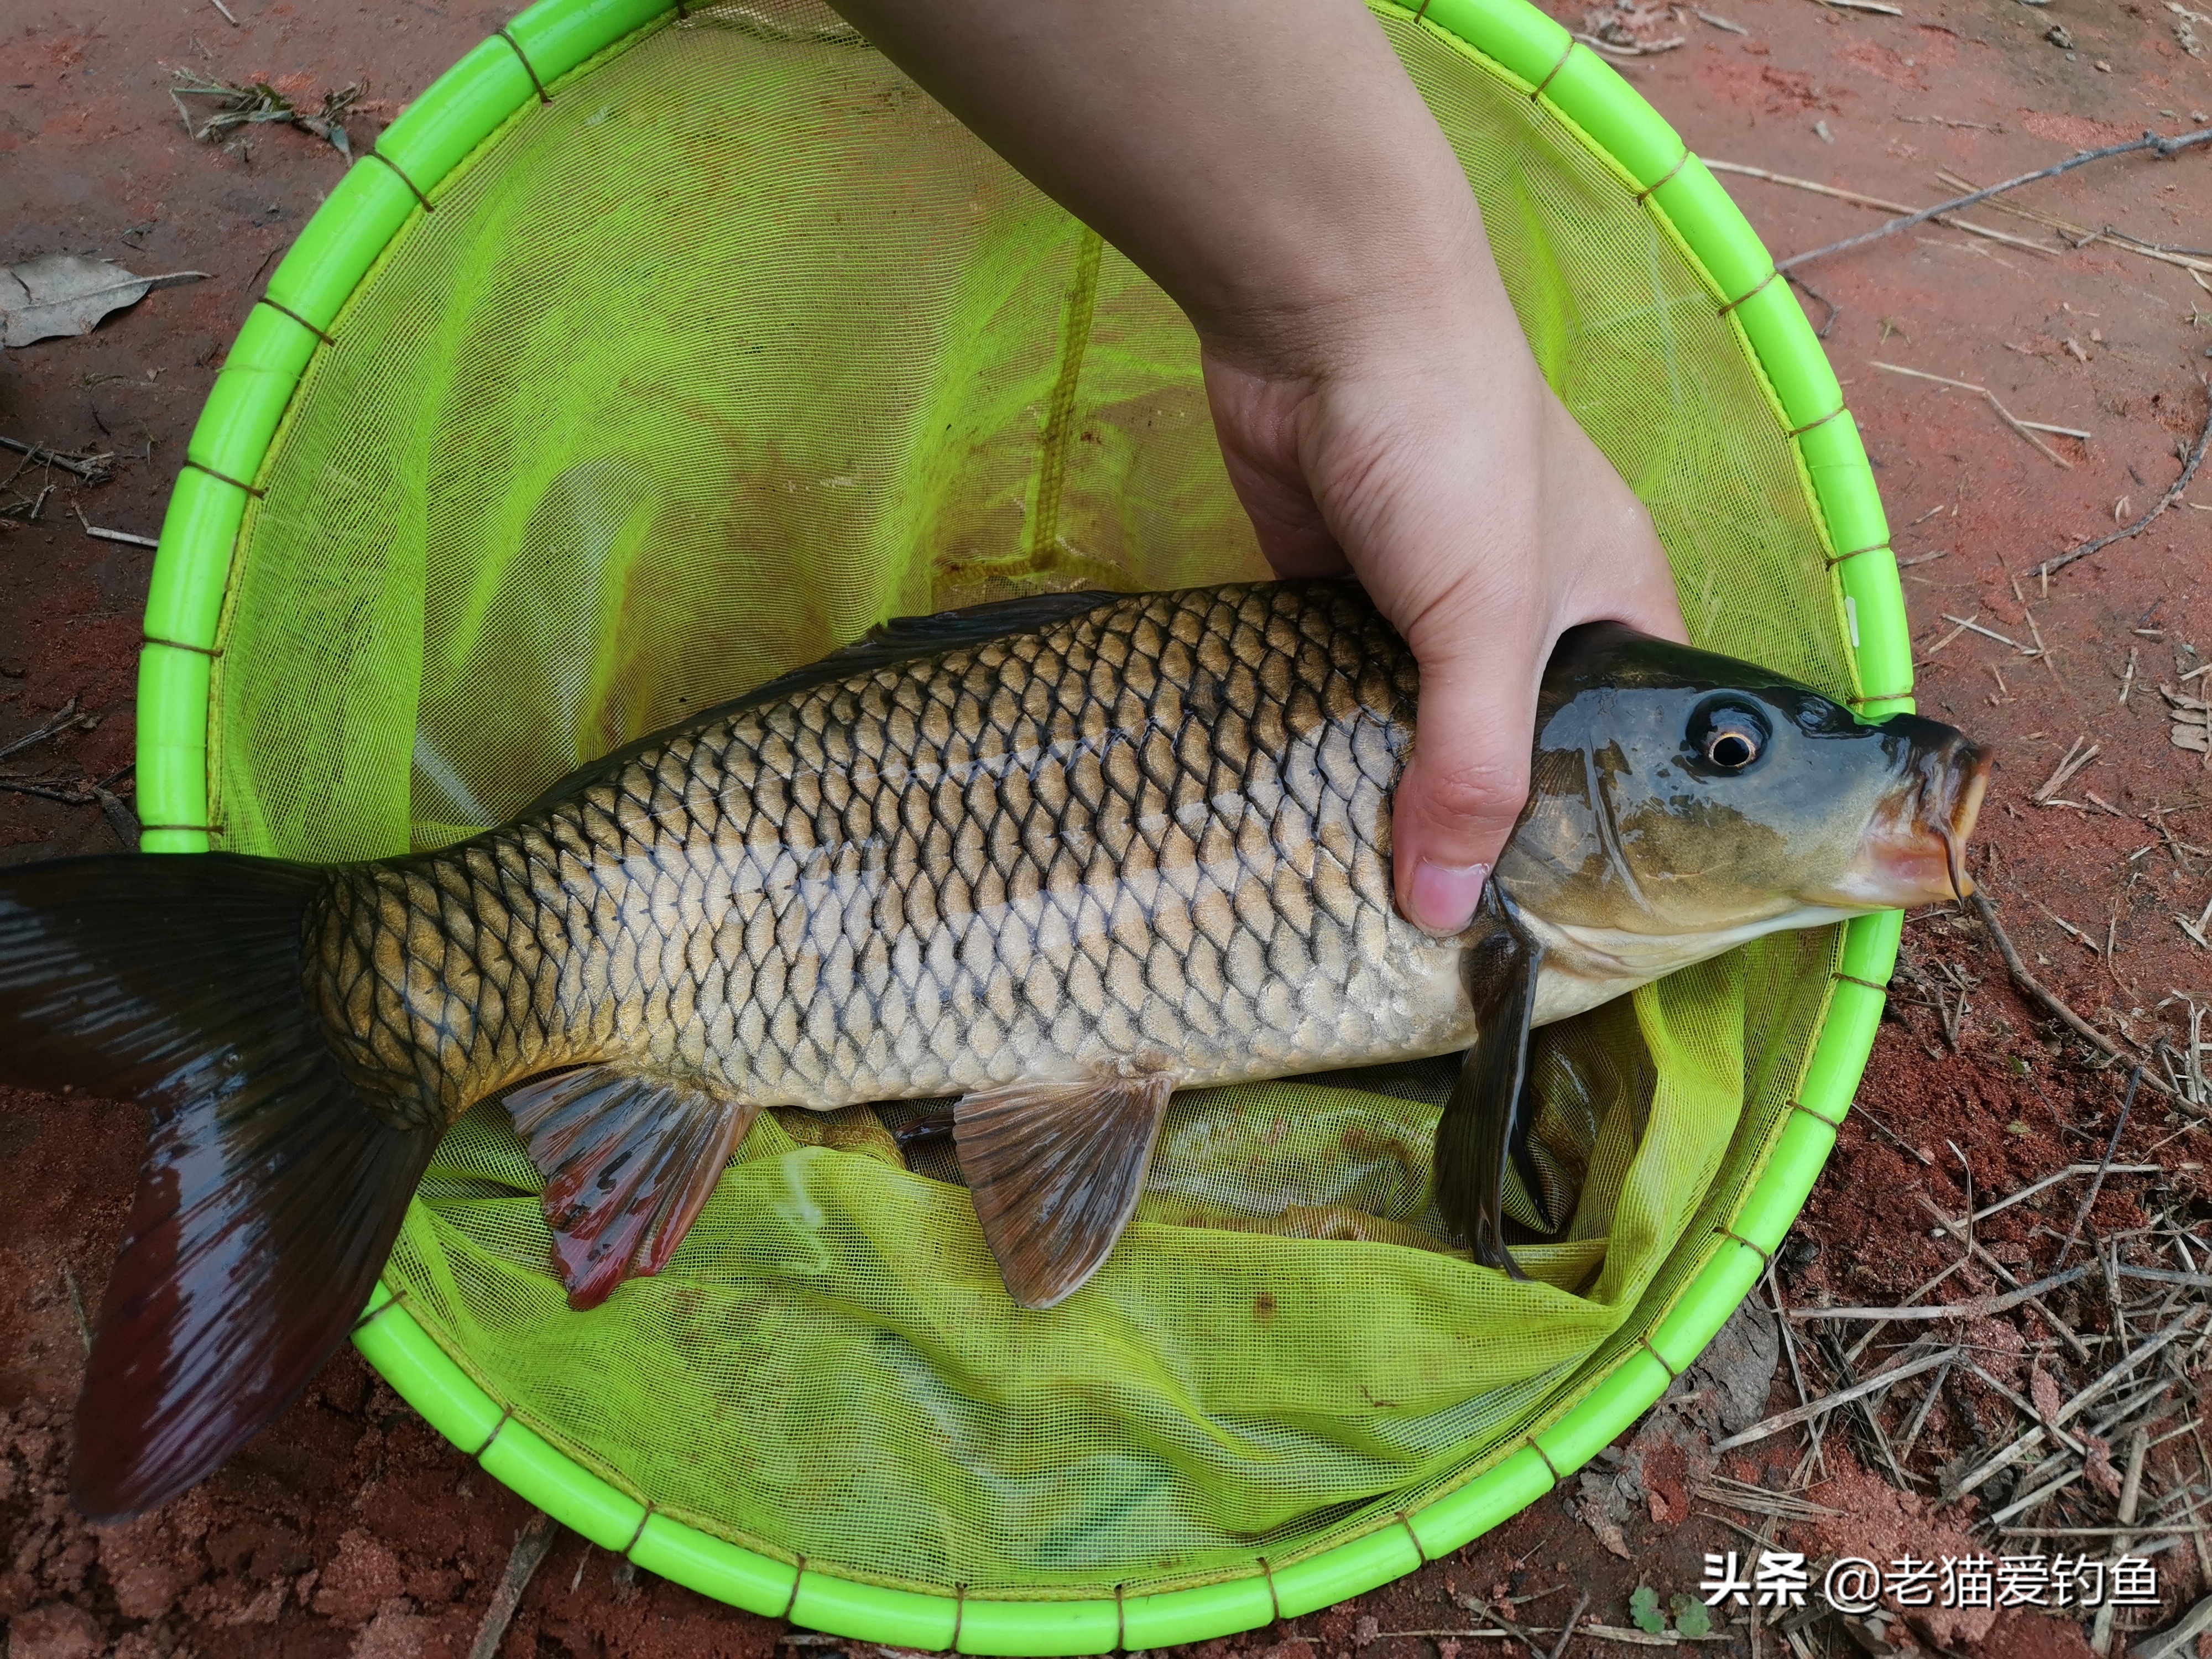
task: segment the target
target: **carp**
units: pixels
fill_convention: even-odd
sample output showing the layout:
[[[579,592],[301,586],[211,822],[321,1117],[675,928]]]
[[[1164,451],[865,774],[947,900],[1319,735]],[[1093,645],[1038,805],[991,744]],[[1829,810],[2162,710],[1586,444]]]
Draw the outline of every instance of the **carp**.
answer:
[[[143,1511],[204,1478],[285,1406],[349,1331],[441,1133],[477,1102],[501,1096],[540,1173],[556,1266],[579,1309],[667,1264],[760,1110],[955,1097],[951,1131],[983,1235],[1015,1301],[1050,1309],[1103,1263],[1136,1206],[1164,1116],[1176,1090],[1468,1051],[1436,1135],[1436,1200],[1478,1266],[1518,1274],[1503,1234],[1507,1166],[1528,1166],[1528,1033],[1762,934],[1960,896],[1987,757],[1954,729],[1908,714],[1871,724],[1816,690],[1751,665],[1598,623],[1562,637],[1541,689],[1528,804],[1468,931],[1434,938],[1395,911],[1389,837],[1393,788],[1418,735],[1413,656],[1356,585],[1310,580],[1143,594],[1052,593],[887,623],[831,657],[585,766],[502,826],[429,853],[330,867],[226,854],[77,859],[0,871],[0,1082],[149,1101],[155,1126],[80,1401],[75,1499],[99,1518]]]

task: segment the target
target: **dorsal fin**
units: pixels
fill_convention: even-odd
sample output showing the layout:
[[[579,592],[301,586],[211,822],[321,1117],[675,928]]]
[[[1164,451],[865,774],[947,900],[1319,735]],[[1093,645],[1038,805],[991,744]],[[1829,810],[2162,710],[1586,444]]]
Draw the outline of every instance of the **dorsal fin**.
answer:
[[[739,696],[685,718],[678,726],[703,725],[824,684],[920,658],[1043,629],[1130,596],[1111,589],[1022,595],[927,615],[889,619],[823,657],[774,678]],[[639,738],[583,765],[550,787],[514,816],[526,817],[612,775],[630,761],[665,742],[677,727],[672,726]]]

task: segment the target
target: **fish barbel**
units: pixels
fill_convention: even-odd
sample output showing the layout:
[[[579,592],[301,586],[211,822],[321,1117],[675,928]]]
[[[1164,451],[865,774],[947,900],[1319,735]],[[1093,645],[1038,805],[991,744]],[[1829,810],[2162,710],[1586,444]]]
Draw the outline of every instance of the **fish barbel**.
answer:
[[[1416,738],[1418,681],[1411,653],[1355,585],[1302,581],[1146,594],[1053,594],[884,625],[845,651],[583,768],[506,825],[433,853],[328,868],[228,855],[78,860],[0,872],[0,1080],[149,1098],[157,1122],[80,1405],[76,1495],[94,1516],[143,1510],[201,1478],[287,1401],[347,1332],[442,1131],[477,1102],[501,1094],[541,1173],[556,1265],[578,1308],[667,1264],[759,1110],[954,1096],[953,1138],[985,1237],[1016,1300],[1049,1308],[1098,1268],[1127,1222],[1175,1090],[1469,1050],[1437,1131],[1437,1199],[1480,1264],[1517,1273],[1501,1231],[1504,1169],[1525,1153],[1527,1032],[1763,933],[1959,894],[1986,760],[1955,731],[1907,715],[1871,726],[1820,694],[1764,670],[1600,624],[1563,639],[1542,689],[1529,802],[1469,930],[1437,939],[1396,915],[1389,855],[1391,791]]]

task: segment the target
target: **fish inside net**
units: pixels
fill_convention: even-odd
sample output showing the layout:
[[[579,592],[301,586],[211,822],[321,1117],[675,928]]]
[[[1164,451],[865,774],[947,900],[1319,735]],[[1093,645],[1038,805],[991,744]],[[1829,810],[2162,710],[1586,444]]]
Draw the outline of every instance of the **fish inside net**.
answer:
[[[217,847],[330,860],[436,846],[502,819],[579,763],[822,654],[878,620],[1048,586],[1182,586],[1264,574],[1213,442],[1189,325],[1148,280],[1022,180],[825,10],[754,3],[663,21],[534,99],[446,182],[349,303],[287,413],[240,539],[216,665],[210,737]],[[1766,940],[1539,1035],[1540,1171],[1563,1232],[1517,1251],[1534,1280],[1514,1285],[1448,1250],[1429,1190],[1430,1139],[1449,1069],[1431,1063],[1200,1092],[1176,1102],[1137,1224],[1093,1284],[1049,1313],[1011,1304],[944,1154],[901,1159],[890,1131],[915,1108],[764,1114],[669,1271],[575,1315],[550,1272],[534,1175],[500,1107],[478,1108],[449,1133],[387,1272],[418,1320],[473,1378],[570,1456],[665,1513],[773,1555],[869,1581],[950,1592],[1109,1595],[1237,1577],[1352,1538],[1476,1474],[1593,1386],[1666,1307],[1766,1156],[1820,1021],[1837,939],[1823,932]],[[1510,292],[1553,386],[1652,510],[1697,640],[1849,695],[1850,659],[1808,492],[1738,335],[1620,176],[1472,52],[1390,8],[1378,14],[1468,167]]]

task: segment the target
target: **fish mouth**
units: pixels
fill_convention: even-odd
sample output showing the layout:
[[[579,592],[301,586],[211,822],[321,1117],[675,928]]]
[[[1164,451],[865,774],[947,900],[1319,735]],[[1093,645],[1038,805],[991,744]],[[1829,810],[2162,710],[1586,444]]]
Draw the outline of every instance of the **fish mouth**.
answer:
[[[1909,781],[1891,795],[1876,814],[1853,873],[1858,885],[1888,908],[1910,908],[1918,905],[1966,899],[1975,889],[1966,866],[1966,854],[1986,791],[1990,760],[1988,751],[1959,733],[1938,726],[1944,737],[1939,743],[1915,747]]]

